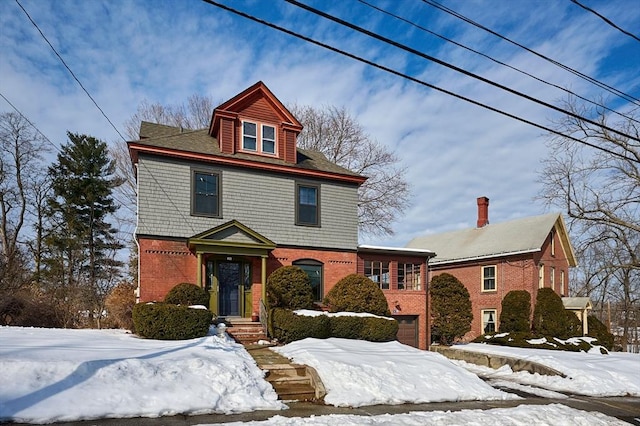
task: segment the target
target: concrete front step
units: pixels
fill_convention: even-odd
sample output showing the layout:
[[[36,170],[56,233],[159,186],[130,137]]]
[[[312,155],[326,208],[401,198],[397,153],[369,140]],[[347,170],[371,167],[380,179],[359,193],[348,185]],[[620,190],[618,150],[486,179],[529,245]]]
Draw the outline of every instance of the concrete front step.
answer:
[[[227,327],[227,333],[239,343],[244,344],[250,344],[255,343],[261,340],[267,340],[267,335],[261,323],[257,322],[253,322],[249,319],[241,318],[234,318],[229,320],[225,320]]]
[[[285,401],[314,401],[316,398],[315,389],[307,383],[305,384],[277,382],[271,382],[271,383],[278,395],[280,400]]]

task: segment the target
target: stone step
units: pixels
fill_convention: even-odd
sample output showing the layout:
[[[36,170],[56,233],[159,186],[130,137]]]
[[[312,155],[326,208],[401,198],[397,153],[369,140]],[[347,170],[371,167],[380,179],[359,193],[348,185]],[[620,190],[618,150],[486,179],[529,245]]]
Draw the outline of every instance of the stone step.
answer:
[[[287,401],[312,401],[316,399],[315,390],[310,384],[287,383],[271,383],[277,393],[280,400]]]

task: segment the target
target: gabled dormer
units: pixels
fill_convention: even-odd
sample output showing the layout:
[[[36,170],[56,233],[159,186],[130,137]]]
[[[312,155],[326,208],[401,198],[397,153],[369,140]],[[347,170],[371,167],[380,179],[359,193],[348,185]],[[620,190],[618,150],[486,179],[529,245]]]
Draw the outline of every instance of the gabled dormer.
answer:
[[[214,110],[209,130],[209,134],[217,139],[221,153],[226,154],[244,153],[280,159],[288,163],[296,164],[296,139],[302,129],[302,125],[273,94],[264,83],[260,81],[219,106]]]

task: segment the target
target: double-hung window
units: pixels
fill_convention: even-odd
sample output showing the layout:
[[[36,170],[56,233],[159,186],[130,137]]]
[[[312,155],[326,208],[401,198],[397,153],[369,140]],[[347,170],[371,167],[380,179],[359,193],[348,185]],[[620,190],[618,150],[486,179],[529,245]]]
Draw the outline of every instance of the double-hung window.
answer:
[[[497,311],[494,309],[487,309],[482,311],[482,327],[483,327],[482,331],[484,334],[496,332],[497,328],[496,327],[496,319]]]
[[[496,291],[496,266],[483,266],[482,269],[482,292],[492,291]]]
[[[398,290],[420,290],[421,286],[420,264],[406,263],[398,263]]]
[[[276,155],[276,127],[265,124],[260,124],[248,121],[242,121],[242,150],[270,155]]]
[[[214,217],[220,217],[220,177],[219,173],[194,170],[192,172],[192,188],[191,215]]]
[[[317,185],[298,183],[300,184],[296,184],[296,225],[313,226],[320,226],[320,213],[319,209],[320,193],[320,187]]]
[[[369,278],[375,283],[383,290],[388,290],[390,287],[389,261],[374,261],[366,260],[364,263],[364,269],[365,275]]]

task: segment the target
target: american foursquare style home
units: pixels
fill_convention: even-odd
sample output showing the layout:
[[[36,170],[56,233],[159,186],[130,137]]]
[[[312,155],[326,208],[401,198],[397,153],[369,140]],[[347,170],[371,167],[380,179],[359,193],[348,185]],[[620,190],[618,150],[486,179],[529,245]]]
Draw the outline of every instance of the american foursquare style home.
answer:
[[[127,143],[137,173],[138,207],[137,241],[139,245],[139,270],[138,297],[140,302],[161,300],[172,287],[181,282],[197,283],[211,294],[210,308],[216,315],[228,318],[250,317],[259,312],[266,295],[265,284],[270,273],[284,265],[298,265],[310,276],[315,299],[319,302],[339,279],[353,273],[366,274],[385,292],[391,311],[400,324],[398,340],[426,350],[428,339],[428,301],[426,288],[428,260],[436,254],[429,249],[358,246],[358,188],[367,179],[329,161],[321,153],[297,148],[296,139],[303,127],[262,82],[258,82],[214,109],[209,128],[196,131],[143,122],[140,129],[139,140]]]
[[[264,315],[267,276],[283,265],[297,265],[310,276],[315,300],[320,302],[337,281],[352,273],[364,274],[378,284],[386,296],[390,310],[400,325],[397,340],[426,350],[430,339],[427,284],[432,276],[447,271],[463,282],[471,295],[474,318],[469,338],[498,328],[501,300],[509,290],[528,289],[534,301],[538,287],[551,287],[563,296],[567,295],[568,268],[576,264],[561,214],[551,214],[492,225],[488,224],[488,198],[478,198],[478,228],[415,238],[404,248],[379,247],[358,245],[358,188],[367,179],[329,161],[322,153],[297,148],[297,137],[303,127],[261,81],[215,108],[208,129],[190,130],[145,122],[141,123],[139,140],[127,143],[136,170],[138,197],[138,221],[136,235],[139,248],[138,302],[161,300],[172,287],[181,282],[195,283],[210,292],[210,308],[216,315],[230,320]]]

